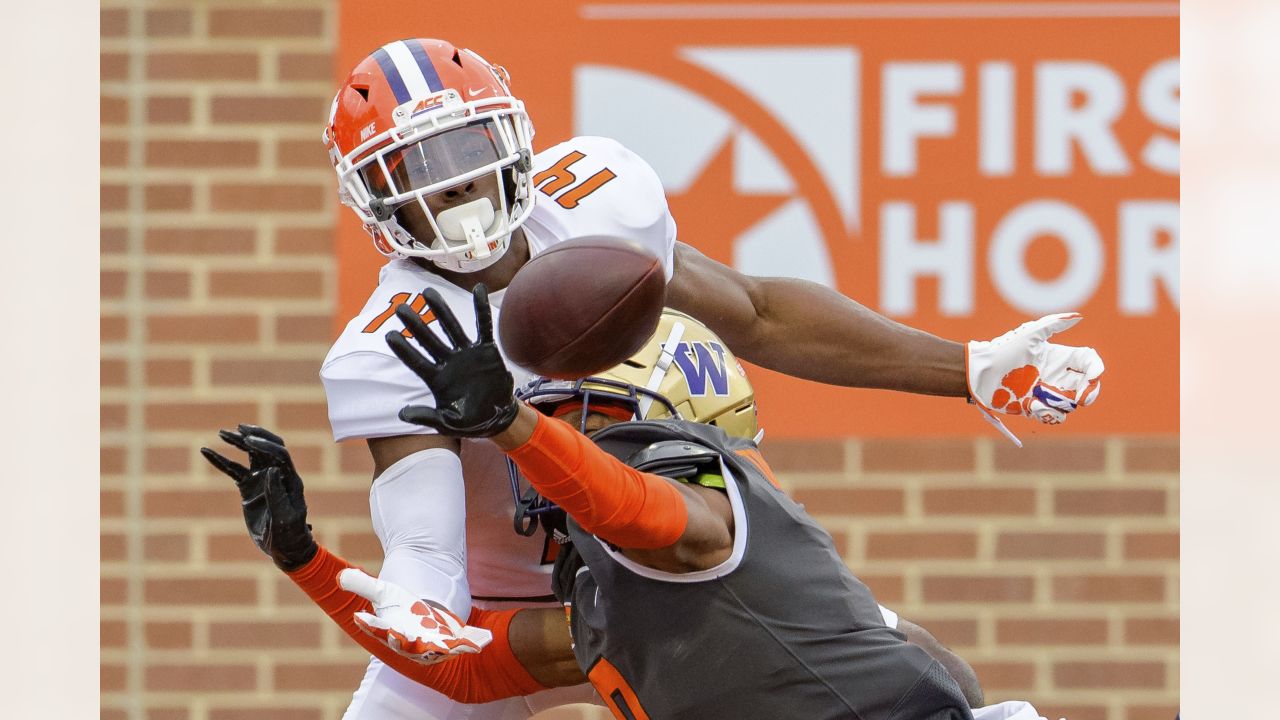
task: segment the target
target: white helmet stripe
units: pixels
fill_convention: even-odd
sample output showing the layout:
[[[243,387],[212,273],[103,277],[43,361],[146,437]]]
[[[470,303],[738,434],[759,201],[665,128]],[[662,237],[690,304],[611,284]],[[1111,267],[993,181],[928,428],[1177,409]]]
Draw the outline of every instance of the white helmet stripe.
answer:
[[[395,65],[409,93],[411,98],[419,99],[431,95],[432,91],[424,74],[414,57],[410,49],[404,41],[397,41],[384,45],[385,49]]]

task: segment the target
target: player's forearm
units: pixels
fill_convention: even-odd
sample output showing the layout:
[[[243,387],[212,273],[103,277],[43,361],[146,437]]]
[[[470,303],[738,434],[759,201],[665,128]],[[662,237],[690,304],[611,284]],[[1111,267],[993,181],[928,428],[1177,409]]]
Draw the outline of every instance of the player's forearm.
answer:
[[[887,318],[838,293],[811,282],[784,278],[756,278],[751,294],[759,319],[748,327],[740,328],[741,337],[724,337],[737,354],[750,362],[787,374],[828,384],[895,390],[922,394],[964,397],[967,393],[964,345],[907,326]]]
[[[531,649],[516,653],[508,639],[515,612],[502,613],[474,610],[467,623],[493,630],[496,640],[480,654],[460,655],[446,662],[433,665],[423,665],[398,654],[358,628],[354,620],[354,612],[374,612],[369,600],[339,587],[336,576],[343,570],[355,566],[321,546],[315,557],[305,566],[287,574],[352,640],[400,674],[446,695],[459,702],[478,703],[519,696],[547,688],[542,679],[559,677],[546,670],[535,676],[522,664],[526,658],[556,658],[565,652],[561,648]]]
[[[533,487],[546,498],[558,504],[586,530],[624,548],[653,549],[671,547],[681,538],[688,525],[688,512],[683,495],[669,482],[659,477],[634,470],[593,445],[586,437],[561,421],[542,416],[526,405],[522,405],[513,424],[493,439],[512,458]]]

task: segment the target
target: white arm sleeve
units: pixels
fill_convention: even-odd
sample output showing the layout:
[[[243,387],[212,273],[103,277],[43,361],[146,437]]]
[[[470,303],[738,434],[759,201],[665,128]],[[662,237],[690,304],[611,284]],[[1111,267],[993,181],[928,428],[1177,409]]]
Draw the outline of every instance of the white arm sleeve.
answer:
[[[374,530],[383,547],[385,557],[380,578],[402,585],[419,597],[442,605],[459,617],[467,618],[472,608],[466,572],[465,497],[461,461],[457,454],[442,448],[432,448],[415,453],[399,460],[375,479],[370,491],[370,506]]]

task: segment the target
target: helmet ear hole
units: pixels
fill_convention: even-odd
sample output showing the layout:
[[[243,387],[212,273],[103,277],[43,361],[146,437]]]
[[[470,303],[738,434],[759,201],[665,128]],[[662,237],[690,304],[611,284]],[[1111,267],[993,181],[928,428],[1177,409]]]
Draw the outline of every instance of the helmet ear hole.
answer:
[[[453,62],[460,67],[462,67],[462,65],[460,57],[460,53],[455,48],[452,58]]]
[[[369,88],[367,85],[363,86],[357,86],[353,85],[352,87],[356,92],[360,94],[363,100],[367,102],[369,95]]]

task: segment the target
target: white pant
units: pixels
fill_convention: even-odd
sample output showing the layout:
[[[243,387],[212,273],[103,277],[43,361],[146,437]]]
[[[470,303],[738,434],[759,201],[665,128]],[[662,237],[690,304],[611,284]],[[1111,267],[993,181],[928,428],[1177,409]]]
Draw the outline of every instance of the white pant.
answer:
[[[547,690],[530,695],[480,704],[466,704],[455,702],[444,695],[399,674],[376,658],[371,658],[370,665],[342,720],[526,720],[538,712],[554,707],[578,703],[599,703],[593,688],[588,684]]]

